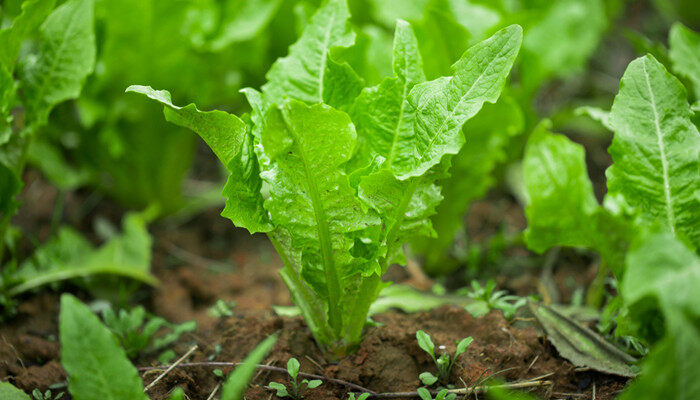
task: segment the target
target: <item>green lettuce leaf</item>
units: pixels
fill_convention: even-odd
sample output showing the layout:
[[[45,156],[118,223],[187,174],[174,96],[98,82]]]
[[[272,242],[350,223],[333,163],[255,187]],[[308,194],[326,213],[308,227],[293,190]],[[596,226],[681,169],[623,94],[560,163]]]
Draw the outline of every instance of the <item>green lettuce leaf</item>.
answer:
[[[669,232],[653,230],[641,235],[633,243],[627,256],[627,271],[620,285],[620,291],[625,303],[638,326],[636,334],[656,344],[643,361],[641,375],[622,395],[622,399],[654,398],[685,399],[700,397],[700,384],[696,375],[700,367],[700,314],[695,293],[700,285],[700,258]],[[656,335],[660,327],[663,338]]]
[[[380,224],[379,218],[364,211],[364,207],[356,196],[342,167],[350,158],[356,142],[356,134],[348,115],[324,105],[307,106],[297,101],[289,101],[277,110],[270,110],[266,127],[262,134],[262,142],[265,152],[270,158],[270,166],[261,172],[263,178],[273,189],[264,206],[270,213],[274,225],[288,231],[292,246],[302,250],[302,267],[300,273],[322,297],[328,298],[331,309],[339,307],[345,288],[354,286],[353,281],[358,279],[358,274],[371,275],[377,270],[376,261],[353,257],[350,253],[355,241],[348,234],[363,231]],[[339,326],[340,315],[329,315],[331,326]]]
[[[672,27],[669,36],[669,57],[672,63],[672,68],[676,74],[688,79],[692,83],[695,99],[700,99],[700,35],[684,26],[682,23],[675,23]]]
[[[134,85],[126,89],[127,92],[141,93],[163,104],[166,120],[180,126],[193,130],[207,143],[215,154],[231,173],[222,194],[227,197],[226,206],[222,215],[232,220],[235,225],[248,229],[251,233],[268,231],[272,229],[267,211],[263,208],[263,198],[260,192],[262,184],[259,174],[259,167],[253,147],[253,139],[245,123],[234,115],[218,110],[202,112],[193,104],[182,107],[172,105],[170,93],[164,90],[155,90],[150,87]]]
[[[68,389],[75,400],[121,400],[125,399],[142,400],[148,399],[143,390],[143,385],[136,369],[129,361],[114,335],[104,326],[88,307],[71,295],[65,293],[61,298],[61,310],[59,318],[59,333],[61,345],[61,363],[68,376]]]
[[[633,230],[624,216],[613,213],[600,205],[596,199],[587,172],[583,146],[574,143],[564,136],[548,132],[549,122],[545,121],[536,128],[528,141],[523,162],[523,176],[528,202],[525,211],[528,222],[525,237],[528,247],[537,252],[542,252],[554,246],[569,246],[590,248],[599,252],[616,274],[621,274],[624,263],[624,255],[629,241],[633,234]]]
[[[638,212],[643,223],[661,222],[673,232],[688,237],[696,248],[700,247],[700,205],[698,172],[700,168],[700,133],[690,119],[692,113],[686,98],[686,92],[682,84],[651,56],[647,55],[630,63],[621,81],[620,90],[612,106],[610,121],[615,133],[609,152],[614,164],[605,172],[608,179],[608,196],[628,205]]]
[[[355,163],[365,165],[378,156],[385,157],[390,163],[393,156],[403,114],[408,106],[408,96],[412,88],[425,80],[416,38],[410,25],[403,20],[399,20],[396,25],[394,37],[392,65],[394,76],[385,79],[377,86],[365,88],[355,101],[351,114],[357,128],[359,139],[359,148]]]
[[[54,8],[55,0],[30,0],[22,3],[22,13],[16,17],[11,26],[0,30],[0,69],[3,65],[8,73],[12,74],[20,50],[22,41],[40,25]]]
[[[39,30],[39,51],[36,56],[32,55],[20,60],[22,68],[20,76],[28,118],[34,124],[46,124],[50,110],[57,104],[69,99],[78,97],[85,79],[93,70],[95,62],[95,38],[93,26],[93,0],[69,0],[54,10],[42,24]]]
[[[417,85],[411,90],[409,98],[409,107],[404,114],[394,151],[396,155],[390,156],[392,172],[401,180],[422,175],[432,167],[440,163],[444,155],[458,153],[465,140],[461,132],[462,125],[479,111],[485,102],[496,103],[519,49],[522,39],[522,28],[514,25],[499,31],[489,38],[468,49],[459,61],[453,65],[454,76],[441,78]]]
[[[506,160],[506,149],[514,136],[522,133],[525,124],[523,113],[515,100],[509,96],[502,96],[496,104],[485,104],[482,110],[464,125],[463,131],[466,137],[466,144],[453,159],[449,178],[439,181],[444,199],[437,208],[435,215],[430,218],[437,237],[413,241],[412,248],[425,256],[424,269],[432,274],[442,274],[457,266],[446,258],[446,253],[453,241],[456,232],[464,227],[463,217],[472,202],[484,196],[495,183],[494,169]]]
[[[23,391],[15,387],[11,384],[7,382],[0,382],[0,398],[7,400],[31,400],[31,398]]]
[[[329,59],[331,47],[350,47],[354,42],[355,35],[350,28],[349,20],[350,16],[346,0],[328,0],[325,5],[318,10],[304,30],[298,41],[290,47],[288,56],[277,60],[266,75],[268,81],[262,88],[265,101],[271,104],[281,104],[284,99],[294,99],[311,104],[323,102],[331,96],[339,96],[334,91],[347,89],[344,84],[348,81],[356,81],[354,74],[351,69],[342,67]],[[332,106],[338,105],[330,102]]]

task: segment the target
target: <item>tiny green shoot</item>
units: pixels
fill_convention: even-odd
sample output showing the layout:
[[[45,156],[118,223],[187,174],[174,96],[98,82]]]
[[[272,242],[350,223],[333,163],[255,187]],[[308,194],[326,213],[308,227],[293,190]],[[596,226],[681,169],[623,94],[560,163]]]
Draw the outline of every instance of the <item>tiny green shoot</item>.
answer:
[[[287,371],[290,378],[288,383],[291,389],[291,393],[285,384],[277,382],[270,382],[268,387],[275,389],[277,397],[289,397],[296,400],[304,398],[304,395],[308,389],[313,389],[319,387],[322,383],[322,381],[317,379],[311,380],[304,379],[298,382],[298,375],[300,366],[299,361],[295,358],[289,358],[287,365]]]
[[[59,393],[54,396],[51,391],[52,390],[47,390],[43,393],[38,389],[33,389],[32,394],[33,400],[58,400],[62,398],[63,398],[64,393],[63,392]]]
[[[196,321],[190,321],[180,324],[173,324],[160,317],[150,316],[142,306],[137,306],[130,310],[121,309],[117,315],[111,308],[104,309],[103,314],[104,323],[117,337],[130,359],[135,359],[140,353],[151,353],[163,350],[178,339],[184,333],[191,332],[196,329]]]
[[[453,356],[446,352],[444,352],[436,357],[435,346],[429,334],[421,330],[416,332],[416,339],[420,348],[430,355],[434,362],[438,372],[437,377],[428,372],[422,373],[419,377],[424,384],[428,386],[433,384],[438,381],[443,384],[447,384],[449,379],[452,368],[457,357],[465,352],[468,347],[473,341],[472,337],[465,338],[457,342],[457,348]]]
[[[496,284],[494,280],[490,279],[485,286],[481,286],[478,281],[471,281],[472,290],[466,292],[467,296],[475,301],[465,307],[465,308],[471,315],[478,318],[485,315],[492,310],[497,309],[502,311],[506,319],[510,319],[516,314],[517,310],[526,304],[526,299],[518,296],[511,295],[507,295],[507,291],[503,290],[496,290]]]
[[[422,400],[453,400],[456,399],[456,394],[452,393],[445,389],[440,390],[434,399],[431,394],[427,389],[423,388],[418,388],[417,390],[418,394]]]

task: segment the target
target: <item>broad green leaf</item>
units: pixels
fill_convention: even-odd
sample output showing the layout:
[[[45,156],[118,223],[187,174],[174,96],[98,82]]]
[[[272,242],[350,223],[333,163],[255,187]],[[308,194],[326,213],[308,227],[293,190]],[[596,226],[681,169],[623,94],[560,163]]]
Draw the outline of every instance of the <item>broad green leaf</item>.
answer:
[[[591,222],[600,210],[600,206],[594,195],[593,188],[586,169],[584,148],[563,136],[548,133],[548,123],[541,123],[530,136],[523,161],[523,177],[529,202],[525,210],[528,221],[528,227],[525,233],[528,246],[539,253],[556,245],[573,246],[592,246],[592,237],[597,234],[596,227]]]
[[[499,31],[491,37],[470,48],[453,67],[454,76],[441,78],[416,85],[410,92],[409,107],[406,111],[391,161],[392,172],[401,180],[423,175],[427,170],[439,163],[446,154],[457,154],[465,141],[461,131],[462,125],[479,111],[485,102],[496,102],[518,52],[522,38],[522,29],[516,24]]]
[[[61,345],[61,363],[68,376],[68,389],[75,400],[99,400],[148,399],[143,390],[143,385],[136,369],[128,360],[124,351],[119,345],[116,338],[99,320],[88,307],[71,295],[65,293],[61,298],[61,309],[59,319],[59,333]]]
[[[376,301],[373,302],[370,311],[370,315],[373,315],[387,312],[393,309],[397,309],[407,313],[415,313],[421,311],[427,311],[441,306],[447,304],[453,304],[459,306],[464,306],[470,301],[463,296],[451,295],[438,295],[428,292],[422,292],[408,285],[400,284],[394,284],[383,289]]]
[[[682,24],[678,22],[672,26],[669,36],[669,56],[673,65],[672,68],[677,74],[686,78],[692,83],[695,95],[695,99],[700,99],[700,34],[689,29]]]
[[[428,219],[434,212],[441,199],[439,188],[431,182],[443,178],[447,163],[442,156],[457,153],[465,140],[461,130],[464,122],[476,114],[485,100],[495,102],[512,64],[520,43],[521,31],[519,27],[513,26],[500,31],[490,38],[469,49],[454,66],[455,76],[418,84],[410,91],[409,98],[401,103],[397,119],[393,120],[394,126],[388,125],[393,132],[383,137],[393,137],[389,153],[376,158],[378,170],[361,179],[358,192],[361,198],[378,211],[385,221],[386,228],[383,241],[387,246],[386,262],[382,262],[383,269],[393,262],[402,262],[401,244],[420,236],[430,236],[435,233]],[[416,153],[422,149],[429,160],[422,161]],[[405,167],[407,172],[404,176],[398,175]],[[443,164],[428,172],[437,163]],[[370,135],[368,141],[376,140]],[[491,86],[483,88],[489,81]]]
[[[34,255],[20,266],[15,276],[19,283],[8,290],[11,296],[51,283],[71,279],[102,275],[117,275],[137,280],[154,286],[158,282],[150,273],[152,239],[146,230],[145,221],[137,215],[129,215],[124,219],[123,234],[114,237],[98,249],[94,249],[88,240],[71,228],[64,228],[52,239],[36,251]]]
[[[639,216],[644,223],[661,222],[674,233],[683,235],[690,239],[696,248],[700,246],[700,197],[696,196],[700,188],[700,133],[690,120],[691,110],[686,98],[686,92],[681,83],[650,55],[631,62],[620,83],[620,90],[612,106],[610,121],[615,133],[609,152],[614,164],[605,172],[608,179],[608,196],[620,196],[624,202],[639,212]]]
[[[421,60],[415,37],[409,24],[399,19],[396,26],[394,39],[393,62],[394,77],[386,78],[380,85],[365,89],[357,99],[353,108],[353,120],[357,122],[359,148],[353,164],[361,165],[371,162],[367,176],[359,178],[359,196],[379,212],[388,223],[388,229],[394,232],[387,238],[390,242],[388,259],[392,262],[402,262],[403,258],[401,244],[407,240],[405,236],[430,235],[432,231],[426,219],[434,212],[434,207],[440,199],[439,189],[431,184],[416,185],[412,182],[403,182],[396,179],[386,167],[390,163],[394,153],[401,122],[408,107],[408,95],[414,85],[424,81]]]
[[[357,259],[350,254],[355,241],[349,236],[354,232],[360,232],[380,223],[377,217],[363,211],[363,207],[350,185],[342,166],[350,159],[356,142],[356,134],[350,119],[346,114],[322,104],[309,107],[297,101],[289,101],[278,109],[271,109],[267,116],[267,123],[261,137],[264,151],[270,158],[270,164],[262,173],[262,177],[271,188],[270,198],[265,201],[265,208],[270,212],[272,224],[287,231],[290,236],[292,247],[302,250],[300,273],[319,295],[329,299],[331,310],[340,306],[339,299],[360,275],[371,275],[376,269],[374,260]],[[339,323],[340,316],[330,314],[331,325]]]
[[[430,219],[437,235],[437,238],[420,238],[411,242],[412,248],[425,257],[424,268],[428,273],[435,274],[444,273],[457,266],[446,257],[446,253],[453,241],[457,231],[464,228],[464,216],[472,202],[484,196],[489,189],[496,183],[493,175],[496,167],[505,161],[507,148],[514,136],[522,133],[525,124],[523,113],[514,99],[509,96],[502,96],[496,104],[485,104],[482,110],[473,118],[465,123],[463,130],[466,137],[466,143],[452,161],[449,178],[439,181],[444,199],[436,208],[436,212]]]
[[[257,346],[235,370],[231,374],[223,386],[221,400],[239,400],[243,399],[245,391],[257,369],[257,364],[261,363],[274,346],[278,337],[274,335],[267,338]]]
[[[644,307],[643,300],[650,298],[654,299],[658,302],[658,306],[666,318],[666,328],[672,334],[677,317],[682,321],[681,314],[690,313],[687,315],[697,317],[700,313],[696,306],[695,288],[700,284],[700,258],[684,244],[668,232],[652,230],[649,234],[642,232],[632,244],[626,257],[627,271],[620,284],[621,294],[624,300],[633,310],[635,306]],[[654,341],[654,336],[645,338]]]
[[[260,178],[257,158],[253,148],[253,139],[244,122],[234,115],[218,110],[202,112],[193,104],[182,107],[172,105],[170,93],[163,90],[155,90],[150,87],[133,85],[127,88],[127,92],[141,93],[163,104],[166,120],[180,126],[188,128],[197,133],[208,145],[230,172],[229,178],[223,192],[227,198],[226,205],[222,215],[232,220],[235,225],[248,229],[251,233],[260,232],[267,232],[272,229],[267,212],[263,206],[263,198],[260,192],[262,182]]]
[[[667,232],[653,231],[642,235],[632,245],[627,257],[627,271],[620,285],[620,292],[631,314],[636,316],[636,323],[642,327],[638,333],[643,335],[647,332],[654,331],[661,327],[665,330],[665,336],[659,340],[654,337],[646,337],[651,340],[658,340],[643,361],[641,375],[620,398],[625,400],[662,397],[675,400],[696,398],[700,396],[700,383],[697,379],[697,372],[700,367],[700,330],[697,325],[700,315],[697,306],[697,289],[700,285],[700,260],[695,253]],[[663,323],[655,317],[659,312],[663,317]]]
[[[93,70],[95,61],[95,37],[93,29],[93,0],[69,0],[54,10],[43,23],[40,28],[39,47],[38,54],[28,56],[21,60],[22,69],[20,76],[28,118],[32,122],[40,125],[45,123],[52,108],[57,104],[66,100],[78,97],[85,79]]]
[[[11,26],[0,30],[0,68],[5,67],[8,72],[12,74],[20,49],[23,40],[40,25],[53,9],[55,0],[30,0],[22,3],[22,13],[16,17]]]
[[[548,132],[549,122],[543,122],[535,130],[528,141],[523,162],[523,176],[528,203],[525,209],[528,225],[525,236],[528,247],[540,253],[554,246],[570,246],[592,248],[600,253],[616,275],[621,275],[624,263],[623,256],[634,229],[624,218],[599,205],[594,195],[592,185],[587,174],[583,147],[570,141],[566,137]]]
[[[266,75],[268,81],[262,88],[265,101],[270,104],[281,104],[284,99],[294,99],[310,104],[323,102],[332,91],[343,89],[336,84],[345,80],[336,73],[348,73],[346,69],[335,68],[335,73],[328,68],[334,62],[328,58],[330,49],[337,46],[348,47],[354,43],[354,34],[351,30],[348,20],[350,16],[346,0],[329,0],[315,14],[298,41],[289,48],[289,54],[285,57],[277,60]]]
[[[351,113],[357,129],[361,148],[356,157],[360,158],[359,164],[366,163],[378,156],[390,159],[395,146],[401,119],[408,104],[408,96],[411,89],[417,84],[425,80],[422,68],[422,63],[416,39],[410,26],[407,22],[399,20],[396,25],[394,37],[393,54],[393,68],[394,76],[383,80],[380,85],[364,89],[361,94],[356,100]]]
[[[553,309],[542,304],[529,302],[528,306],[545,333],[548,340],[552,342],[562,356],[577,366],[587,367],[599,371],[621,376],[630,377],[636,376],[636,372],[632,366],[636,360],[618,349],[592,330],[565,316]]]
[[[4,400],[31,400],[29,395],[28,395],[23,391],[17,388],[11,384],[7,382],[0,382],[0,397]]]

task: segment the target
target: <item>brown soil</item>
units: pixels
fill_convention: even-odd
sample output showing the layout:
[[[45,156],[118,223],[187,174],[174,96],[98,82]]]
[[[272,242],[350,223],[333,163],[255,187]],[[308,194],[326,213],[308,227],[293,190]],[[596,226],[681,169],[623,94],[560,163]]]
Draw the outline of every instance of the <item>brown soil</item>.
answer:
[[[558,398],[567,398],[560,393],[590,394],[595,382],[598,399],[611,399],[623,386],[625,380],[593,372],[576,372],[571,364],[557,356],[556,351],[539,337],[535,328],[514,328],[497,310],[477,320],[460,308],[447,306],[429,312],[410,314],[392,312],[375,316],[374,320],[382,325],[369,329],[358,352],[336,363],[326,361],[300,318],[280,317],[265,311],[240,311],[233,317],[216,320],[212,318],[194,334],[183,337],[173,348],[178,354],[184,354],[195,342],[200,347],[188,361],[196,362],[217,361],[239,361],[262,340],[271,334],[278,333],[281,337],[265,363],[269,365],[284,366],[289,357],[296,357],[302,363],[302,371],[345,380],[378,392],[412,391],[419,386],[418,375],[424,371],[436,372],[431,360],[416,344],[415,333],[419,328],[430,333],[437,346],[444,344],[449,352],[454,351],[454,341],[470,335],[475,339],[465,354],[458,358],[450,381],[457,386],[478,384],[484,377],[495,376],[504,381],[513,382],[552,373],[553,386],[539,388],[535,392],[546,399],[553,394]],[[0,329],[0,373],[3,380],[8,380],[24,390],[41,389],[64,382],[65,376],[58,363],[59,347],[56,341],[57,305],[58,295],[42,294],[24,302],[16,319]],[[206,399],[220,381],[213,373],[213,367],[191,367],[174,370],[148,392],[152,399],[165,399],[176,386],[182,387],[191,399]],[[268,400],[271,393],[261,387],[273,380],[284,382],[283,374],[261,371],[247,395],[247,400]],[[342,386],[327,383],[308,393],[307,399],[346,399],[348,390]],[[145,384],[151,382],[161,371],[143,373]],[[155,360],[144,359],[137,362],[139,366],[158,365]]]
[[[239,361],[263,339],[274,332],[281,337],[265,363],[282,367],[291,356],[300,359],[302,371],[340,379],[380,392],[413,391],[420,385],[418,375],[424,371],[436,372],[428,356],[419,349],[415,340],[415,333],[419,328],[431,334],[436,343],[454,352],[454,342],[468,335],[476,340],[457,361],[450,382],[458,387],[475,385],[491,375],[510,383],[551,373],[553,386],[536,390],[543,398],[588,398],[595,386],[597,399],[611,399],[624,386],[625,380],[592,372],[578,372],[530,327],[513,326],[496,311],[476,320],[462,309],[448,306],[429,312],[406,314],[397,311],[374,316],[380,325],[369,329],[358,352],[336,363],[326,361],[300,318],[278,317],[271,310],[271,305],[289,305],[288,293],[277,274],[280,261],[265,238],[237,230],[214,209],[185,222],[163,222],[153,226],[154,246],[153,271],[162,283],[154,289],[143,288],[132,297],[154,313],[176,323],[193,319],[199,323],[197,333],[182,336],[172,348],[179,356],[196,344],[200,347],[187,361]],[[16,317],[0,326],[0,380],[8,381],[29,392],[34,389],[65,388],[65,375],[59,364],[58,323],[58,293],[46,288],[39,293],[21,296]],[[34,232],[38,240],[48,237],[55,191],[32,174],[25,192],[25,206],[15,222],[26,232]],[[174,369],[148,392],[152,399],[165,399],[176,386],[183,387],[190,399],[206,399],[220,382],[209,367]],[[100,217],[118,225],[120,214],[117,207],[101,205],[84,214],[85,194],[68,194],[63,219],[90,235],[93,220]],[[491,220],[500,214],[510,226],[522,226],[521,211],[502,213],[497,210],[514,208],[509,200],[507,205],[497,202],[485,202],[474,207],[468,225],[470,231],[486,232],[497,223]],[[591,279],[587,261],[569,260],[573,255],[563,254],[554,272],[554,281],[561,285],[566,277],[577,276],[586,281]],[[284,381],[284,375],[261,371],[246,395],[248,400],[276,399],[273,393],[261,387],[272,380]],[[307,399],[347,399],[347,388],[325,382],[320,388],[308,392]],[[235,317],[215,319],[206,312],[219,299],[236,302]],[[538,275],[526,273],[522,284],[512,278],[499,282],[524,294],[535,292]],[[396,269],[391,272],[391,280],[410,282],[416,280],[408,269]],[[151,356],[136,361],[137,366],[154,366],[158,362]],[[142,374],[146,385],[160,373],[151,371]],[[76,288],[63,286],[88,301],[90,297]],[[519,248],[512,257],[528,257]]]

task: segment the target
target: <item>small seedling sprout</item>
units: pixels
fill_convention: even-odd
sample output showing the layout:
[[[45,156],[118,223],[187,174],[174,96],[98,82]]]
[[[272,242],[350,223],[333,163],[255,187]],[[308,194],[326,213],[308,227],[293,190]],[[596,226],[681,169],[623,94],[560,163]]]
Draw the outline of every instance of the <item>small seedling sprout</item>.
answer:
[[[448,382],[451,370],[457,357],[465,352],[468,347],[473,341],[473,337],[468,337],[461,340],[457,343],[457,348],[453,357],[448,352],[443,352],[437,358],[435,352],[435,346],[429,334],[421,330],[416,332],[416,339],[420,348],[430,355],[434,362],[438,371],[438,377],[429,372],[420,373],[419,377],[424,385],[429,386],[438,381],[444,384]],[[445,349],[441,345],[441,349]]]
[[[290,377],[289,382],[291,389],[291,394],[288,390],[286,385],[278,382],[270,382],[268,387],[275,388],[277,397],[289,397],[296,400],[302,399],[307,390],[316,388],[322,384],[322,381],[317,379],[311,380],[304,379],[300,381],[297,380],[300,366],[299,361],[295,358],[289,358],[287,365],[287,371]]]
[[[51,391],[52,390],[48,390],[43,393],[38,389],[33,389],[32,394],[33,400],[58,400],[62,398],[63,398],[64,393],[59,393],[54,396],[53,395]]]
[[[422,400],[448,400],[452,400],[456,399],[456,394],[450,393],[447,389],[443,389],[436,395],[435,399],[432,398],[432,396],[428,390],[424,388],[418,388],[417,390],[418,394]]]
[[[349,396],[348,400],[365,400],[371,395],[368,393],[363,393],[356,397],[355,393],[351,392],[350,394],[349,392]]]

